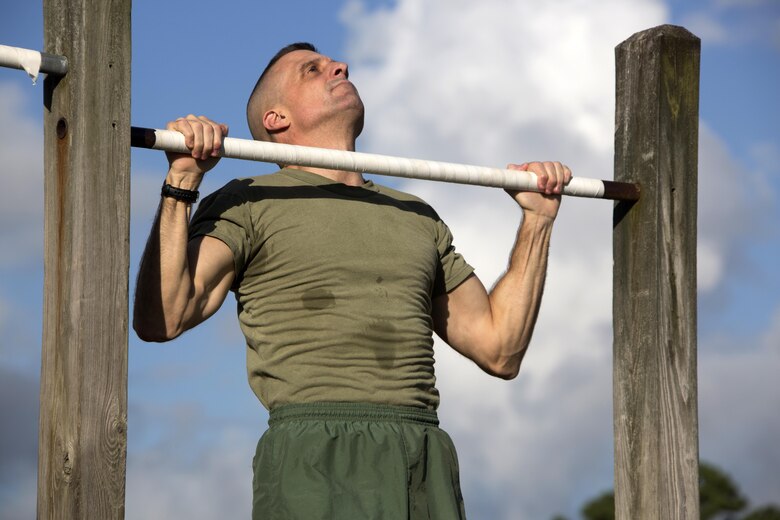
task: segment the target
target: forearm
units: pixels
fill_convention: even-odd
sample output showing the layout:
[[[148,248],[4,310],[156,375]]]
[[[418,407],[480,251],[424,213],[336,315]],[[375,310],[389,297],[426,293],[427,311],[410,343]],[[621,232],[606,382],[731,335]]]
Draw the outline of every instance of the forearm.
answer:
[[[191,205],[165,196],[161,202],[141,260],[137,282],[134,310],[134,328],[143,339],[154,341],[163,341],[177,336],[183,331],[182,327],[189,299],[193,291],[193,284],[188,261],[187,249],[188,245],[188,229]],[[192,182],[187,183],[169,172],[166,182],[185,189],[196,189]]]
[[[164,341],[173,338],[204,320],[216,311],[223,301],[233,279],[232,253],[228,247],[217,239],[198,239],[190,243],[188,239],[190,208],[189,203],[165,196],[162,200],[140,266],[134,308],[134,327],[140,338],[150,341]],[[228,132],[227,126],[214,122],[203,116],[190,115],[168,123],[166,129],[180,131],[191,154],[167,153],[169,168],[165,183],[186,190],[197,190],[205,173],[212,169],[218,162],[223,138]]]
[[[545,281],[550,240],[554,221],[558,213],[561,191],[572,175],[569,168],[557,162],[533,163],[509,165],[510,169],[533,172],[537,175],[539,193],[513,191],[509,192],[525,213],[510,257],[508,269],[489,294],[476,276],[472,276],[447,294],[437,297],[433,302],[432,316],[435,330],[450,346],[471,359],[487,372],[495,376],[507,379],[515,377],[532,336],[539,310]]]
[[[545,282],[550,241],[554,219],[526,212],[511,254],[507,271],[499,280],[489,295],[492,337],[490,346],[492,356],[501,374],[512,376],[516,375],[523,357],[532,337],[540,306]]]

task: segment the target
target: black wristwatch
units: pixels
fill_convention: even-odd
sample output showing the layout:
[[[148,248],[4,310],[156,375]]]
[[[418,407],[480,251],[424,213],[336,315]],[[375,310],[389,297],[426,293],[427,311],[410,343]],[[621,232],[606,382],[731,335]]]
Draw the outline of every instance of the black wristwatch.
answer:
[[[161,195],[163,197],[168,197],[176,199],[176,200],[191,204],[196,203],[199,197],[199,192],[196,190],[188,190],[174,187],[167,183],[162,186]]]

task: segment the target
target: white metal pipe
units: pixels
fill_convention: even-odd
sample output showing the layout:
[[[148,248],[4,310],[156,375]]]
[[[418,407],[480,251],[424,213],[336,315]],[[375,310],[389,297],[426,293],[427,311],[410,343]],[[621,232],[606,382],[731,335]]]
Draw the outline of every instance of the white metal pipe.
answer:
[[[35,82],[40,72],[50,74],[61,76],[66,74],[68,69],[67,57],[22,48],[0,45],[0,66],[18,69],[25,70]]]
[[[537,177],[534,173],[505,169],[371,154],[232,138],[225,137],[221,157],[358,172],[367,172],[391,176],[495,187],[527,191],[537,191]],[[573,177],[562,193],[570,196],[624,200],[638,200],[638,187],[632,184]],[[185,144],[184,136],[178,132],[158,129],[132,128],[132,146],[182,153],[191,153]]]
[[[537,178],[533,173],[497,168],[379,155],[230,138],[225,138],[222,153],[224,157],[283,164],[372,173],[391,176],[495,187],[527,191],[537,191]],[[25,70],[35,81],[39,73],[62,75],[67,74],[68,64],[66,57],[20,48],[0,45],[0,66]],[[574,177],[564,189],[563,194],[571,196],[625,200],[639,200],[639,187],[633,184]],[[133,128],[133,146],[176,152],[188,153],[182,134],[174,131]]]

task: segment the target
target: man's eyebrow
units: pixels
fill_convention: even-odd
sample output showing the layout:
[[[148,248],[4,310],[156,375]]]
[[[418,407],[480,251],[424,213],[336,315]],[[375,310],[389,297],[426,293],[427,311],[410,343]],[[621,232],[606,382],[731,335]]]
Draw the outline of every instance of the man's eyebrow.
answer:
[[[315,65],[319,66],[319,63],[325,58],[321,57],[316,57],[318,58],[313,58],[303,63],[299,68],[299,73],[303,74],[307,71],[310,66]]]

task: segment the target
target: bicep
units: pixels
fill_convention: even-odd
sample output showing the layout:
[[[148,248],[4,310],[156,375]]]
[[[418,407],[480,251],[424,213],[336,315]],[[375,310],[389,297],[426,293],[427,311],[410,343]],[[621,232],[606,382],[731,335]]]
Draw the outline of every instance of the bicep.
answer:
[[[192,304],[185,320],[187,328],[191,328],[211,316],[219,309],[232,285],[235,278],[235,271],[233,254],[230,248],[221,240],[210,236],[202,236],[191,240],[188,245],[188,262],[193,285],[194,294],[191,300]]]

